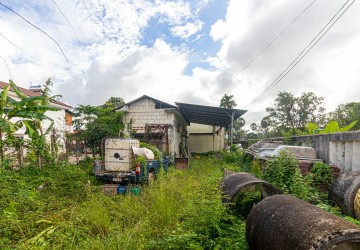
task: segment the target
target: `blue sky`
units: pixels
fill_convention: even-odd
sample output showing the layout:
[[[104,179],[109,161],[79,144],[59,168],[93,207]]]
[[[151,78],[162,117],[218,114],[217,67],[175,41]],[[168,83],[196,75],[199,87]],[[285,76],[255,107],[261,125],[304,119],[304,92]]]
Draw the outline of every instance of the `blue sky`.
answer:
[[[302,12],[313,0],[274,1],[254,0],[204,0],[194,1],[172,0],[135,1],[125,0],[54,0],[66,17],[61,13],[52,0],[2,0],[3,4],[8,6],[45,31],[58,42],[69,61],[67,61],[56,44],[48,37],[0,5],[0,80],[6,82],[11,77],[2,58],[6,61],[15,82],[22,87],[45,82],[49,78],[53,79],[55,91],[63,95],[63,101],[75,106],[79,104],[100,105],[112,96],[117,96],[129,101],[145,94],[169,103],[184,102],[216,106],[224,93],[234,95],[239,108],[243,108],[253,101],[298,55],[346,1],[330,0],[316,0],[306,12],[247,68],[241,71],[261,50]],[[256,102],[250,105],[245,116],[248,123],[259,122],[265,114],[265,107],[271,106],[279,91],[288,91],[297,95],[310,91],[325,98],[328,111],[334,109],[338,104],[358,100],[360,73],[360,63],[357,57],[360,53],[360,5],[356,1],[343,16],[314,48],[286,77]]]

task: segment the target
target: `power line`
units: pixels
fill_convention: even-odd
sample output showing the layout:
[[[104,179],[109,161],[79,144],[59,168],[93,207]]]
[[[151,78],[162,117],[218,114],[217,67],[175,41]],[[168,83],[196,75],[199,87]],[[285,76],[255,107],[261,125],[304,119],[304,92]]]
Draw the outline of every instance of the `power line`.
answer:
[[[66,20],[72,29],[77,40],[80,45],[80,42],[77,35],[75,30],[73,26],[66,16],[60,8],[55,1],[56,0],[51,0],[57,8],[59,11],[63,16]]]
[[[5,59],[1,56],[0,57],[2,60],[3,58],[3,62],[4,61],[7,68],[9,74],[11,78],[12,81],[13,79],[13,78],[7,63]]]
[[[277,36],[272,39],[270,43],[265,46],[261,51],[244,66],[241,70],[236,73],[235,74],[224,86],[225,87],[231,83],[237,76],[255,61],[265,50],[269,47],[283,34],[298,20],[298,18],[304,14],[317,0],[313,0],[299,15],[292,20],[292,22],[287,25]]]
[[[24,50],[15,44],[10,40],[6,37],[0,32],[0,35],[5,39],[11,44],[15,47],[21,50]]]
[[[66,56],[58,42],[51,36],[46,32],[32,23],[24,17],[13,10],[7,6],[0,2],[0,5],[7,9],[13,13],[18,16],[32,26],[50,38],[59,48],[61,52],[67,61],[69,61]]]
[[[330,20],[320,31],[305,48],[288,66],[270,85],[255,98],[254,98],[252,102],[245,106],[244,108],[246,108],[258,100],[271,89],[275,86],[294,68],[311,50],[323,37],[334,25],[343,15],[352,5],[355,1],[356,0],[353,0],[345,9],[345,7],[348,3],[351,0],[347,0],[344,4]],[[340,12],[343,10],[342,14]]]

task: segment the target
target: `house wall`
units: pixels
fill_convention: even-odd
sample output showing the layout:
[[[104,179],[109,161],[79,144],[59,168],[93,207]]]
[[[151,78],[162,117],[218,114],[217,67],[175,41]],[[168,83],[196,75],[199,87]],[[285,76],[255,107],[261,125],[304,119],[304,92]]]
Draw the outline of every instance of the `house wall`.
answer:
[[[155,109],[155,102],[148,98],[144,98],[133,104],[123,107],[120,111],[124,111],[124,122],[126,126],[125,131],[127,131],[127,125],[132,119],[133,123],[132,126],[136,134],[145,134],[145,124],[160,124],[168,125],[168,147],[165,142],[163,145],[162,151],[171,154],[175,153],[177,155],[181,154],[179,147],[181,140],[181,133],[186,130],[186,123],[183,118],[179,115],[177,111],[172,110],[160,109]]]
[[[167,112],[163,109],[155,109],[155,103],[150,99],[146,99],[139,100],[139,101],[130,105],[129,105],[127,109],[121,109],[121,111],[126,111],[124,116],[126,122],[130,122],[131,119],[133,119],[133,129],[137,129],[137,133],[144,133],[145,124],[173,124],[174,119],[174,114],[170,112]]]
[[[192,123],[190,127],[188,128],[190,144],[190,152],[201,153],[205,153],[211,151],[222,151],[224,148],[224,130],[223,128],[206,125]]]

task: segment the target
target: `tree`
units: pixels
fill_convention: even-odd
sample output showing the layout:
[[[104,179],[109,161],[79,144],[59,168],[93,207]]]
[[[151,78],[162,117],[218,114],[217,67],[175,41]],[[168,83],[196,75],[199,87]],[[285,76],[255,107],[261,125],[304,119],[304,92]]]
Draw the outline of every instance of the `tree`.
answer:
[[[234,96],[232,95],[228,95],[226,94],[221,98],[220,103],[220,107],[223,108],[233,108],[237,106],[236,101],[235,103]],[[229,138],[232,144],[233,135],[233,131],[235,130],[230,130],[232,129],[228,128],[225,130],[227,134],[228,133],[231,132]],[[235,120],[234,122],[233,126],[235,124]]]
[[[234,97],[233,95],[229,95],[225,94],[221,99],[220,102],[220,107],[225,108],[233,108],[237,106],[235,99],[234,101]]]
[[[234,121],[233,128],[233,139],[236,141],[241,140],[244,135],[246,134],[246,130],[243,129],[243,128],[245,124],[245,119],[241,117]]]
[[[314,93],[310,92],[307,93],[303,93],[300,97],[296,99],[297,109],[296,129],[297,128],[306,128],[308,122],[310,121],[315,122],[319,124],[324,125],[326,119],[325,114],[325,109],[322,105],[324,101],[324,97],[317,97]]]
[[[296,99],[294,98],[293,94],[286,92],[280,92],[275,100],[275,104],[274,107],[267,107],[266,110],[269,114],[268,116],[271,120],[271,124],[277,129],[288,129],[293,128],[295,127],[296,115],[296,111],[295,107],[296,103]]]
[[[349,124],[356,120],[360,120],[360,102],[351,102],[344,104],[340,104],[335,110],[335,111],[330,113],[330,116],[332,120],[334,120],[338,121],[339,125],[339,126],[344,127]],[[357,123],[353,128],[353,130],[360,130],[360,123]]]
[[[273,107],[267,107],[266,110],[269,114],[261,120],[261,127],[268,130],[271,135],[277,135],[282,136],[285,134],[293,134],[302,133],[307,130],[307,124],[310,122],[315,122],[319,124],[324,124],[325,118],[325,110],[323,106],[324,98],[322,97],[317,97],[313,92],[302,93],[300,97],[295,97],[292,93],[286,92],[279,92]]]
[[[125,103],[123,99],[124,98],[116,97],[111,97],[110,99],[105,102],[106,103],[101,106],[104,108],[112,108],[114,109],[124,104]]]
[[[85,141],[85,144],[89,146],[94,154],[97,149],[101,148],[101,143],[103,138],[111,136],[116,137],[120,136],[124,128],[123,119],[123,112],[115,112],[113,109],[124,103],[122,98],[118,98],[112,97],[104,104],[99,106],[80,105],[74,109],[74,128],[77,130],[76,137],[78,140]]]

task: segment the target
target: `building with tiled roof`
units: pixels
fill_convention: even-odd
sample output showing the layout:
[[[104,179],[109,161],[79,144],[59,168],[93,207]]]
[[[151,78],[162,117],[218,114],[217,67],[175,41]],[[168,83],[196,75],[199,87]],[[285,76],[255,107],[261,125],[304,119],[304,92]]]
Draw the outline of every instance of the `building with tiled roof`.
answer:
[[[71,111],[72,107],[69,105],[59,101],[55,100],[51,100],[50,105],[60,109],[59,111],[48,111],[44,114],[54,120],[54,127],[57,133],[63,133],[66,131],[72,132],[72,122]],[[42,94],[40,91],[36,92],[35,90],[25,89],[27,88],[18,87],[19,90],[24,94],[30,97],[41,96]],[[12,99],[18,100],[18,98],[14,91],[10,87],[8,94]],[[25,137],[25,128],[22,128],[14,134],[17,136],[20,137]],[[45,132],[50,125],[51,121],[46,120],[41,123]],[[10,84],[0,81],[0,93]]]

